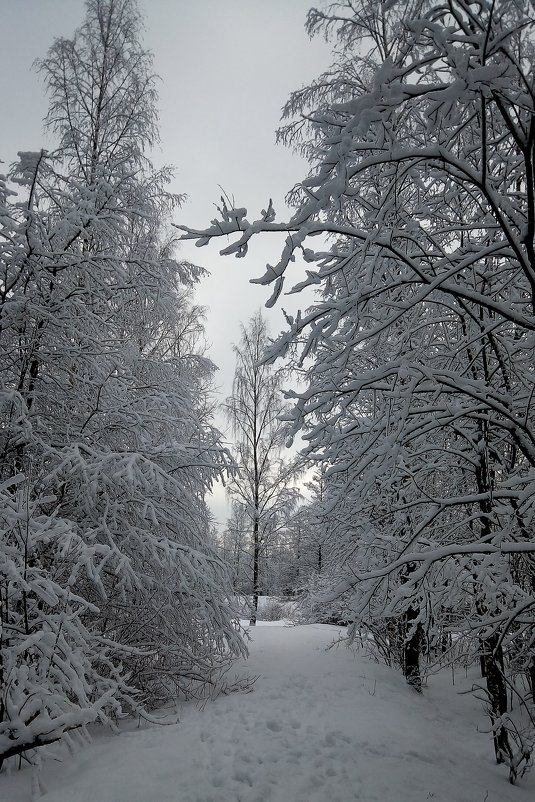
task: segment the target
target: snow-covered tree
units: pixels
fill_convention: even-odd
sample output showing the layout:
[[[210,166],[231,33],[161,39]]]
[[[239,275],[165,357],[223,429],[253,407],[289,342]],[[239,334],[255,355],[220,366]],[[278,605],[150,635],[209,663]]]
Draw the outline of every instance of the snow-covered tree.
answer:
[[[95,719],[108,720],[124,711],[149,707],[174,694],[191,694],[216,683],[231,657],[244,651],[228,602],[230,587],[227,571],[211,544],[205,494],[230,461],[210,420],[209,387],[213,366],[198,346],[203,324],[189,294],[201,271],[176,259],[165,226],[179,199],[167,191],[169,170],[154,171],[147,154],[157,135],[154,80],[150,57],[139,44],[140,18],[134,0],[88,0],[84,24],[71,40],[57,40],[40,66],[52,101],[47,121],[60,140],[56,153],[20,154],[9,180],[21,186],[16,204],[0,184],[0,492],[1,496],[0,597],[0,760],[53,741]]]
[[[259,312],[252,317],[247,326],[242,326],[240,343],[235,346],[236,366],[231,397],[227,401],[227,411],[235,439],[236,460],[238,468],[229,485],[229,492],[245,513],[249,521],[249,532],[251,548],[251,582],[253,601],[250,625],[255,625],[260,591],[260,565],[263,555],[294,508],[298,493],[292,482],[296,474],[296,462],[282,457],[286,427],[280,417],[286,409],[282,391],[283,372],[261,362],[270,341],[265,317]]]
[[[330,591],[331,598],[348,593],[355,621],[406,618],[405,646],[438,618],[471,637],[485,669],[497,759],[508,762],[512,781],[526,753],[521,738],[516,753],[508,742],[505,656],[534,681],[534,541],[531,532],[534,505],[533,334],[535,327],[535,203],[534,178],[535,134],[533,8],[528,0],[393,1],[381,4],[360,0],[309,12],[308,32],[323,32],[338,42],[335,65],[312,85],[293,94],[284,112],[289,120],[280,137],[303,151],[312,164],[310,175],[291,192],[297,210],[288,223],[277,223],[271,205],[251,224],[244,209],[221,208],[221,219],[205,230],[187,230],[185,236],[205,240],[237,232],[238,238],[222,252],[245,256],[248,240],[259,232],[282,231],[288,234],[280,261],[256,281],[274,285],[272,304],[282,291],[288,266],[301,254],[309,265],[306,278],[292,289],[318,285],[323,293],[305,315],[298,315],[271,351],[273,358],[301,345],[301,365],[311,356],[307,390],[295,394],[294,431],[306,428],[310,454],[322,459],[338,487],[330,507],[343,500],[347,514],[337,531],[354,557]],[[333,241],[329,249],[314,249],[312,236],[324,234]]]

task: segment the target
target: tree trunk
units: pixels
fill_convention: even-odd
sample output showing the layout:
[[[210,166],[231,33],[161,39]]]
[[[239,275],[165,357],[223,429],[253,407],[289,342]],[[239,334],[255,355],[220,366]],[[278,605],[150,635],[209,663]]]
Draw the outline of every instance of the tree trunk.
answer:
[[[421,625],[418,623],[414,632],[410,637],[405,637],[403,648],[403,672],[408,684],[412,686],[417,692],[422,693],[422,685],[419,662],[422,636]],[[407,636],[413,622],[418,618],[419,611],[411,606],[405,614],[406,625],[405,627]]]
[[[411,605],[404,614],[401,626],[403,635],[402,658],[403,673],[408,683],[418,692],[422,693],[422,685],[419,662],[422,640],[422,629],[420,623],[417,623],[415,628],[409,638],[409,633],[412,628],[413,622],[417,621],[419,614],[419,608]],[[415,569],[414,563],[409,563],[406,568],[406,576],[402,577],[402,582],[406,582],[409,576]]]
[[[481,640],[482,650],[482,659],[490,706],[489,714],[493,728],[493,737],[496,759],[497,763],[510,763],[512,752],[506,728],[500,724],[496,727],[496,722],[508,711],[507,700],[507,688],[504,677],[504,668],[502,647],[498,645],[498,634],[494,634],[488,638]]]
[[[250,621],[250,626],[256,626],[257,617],[259,592],[259,522],[257,517],[255,516],[253,534],[253,590],[252,611]]]

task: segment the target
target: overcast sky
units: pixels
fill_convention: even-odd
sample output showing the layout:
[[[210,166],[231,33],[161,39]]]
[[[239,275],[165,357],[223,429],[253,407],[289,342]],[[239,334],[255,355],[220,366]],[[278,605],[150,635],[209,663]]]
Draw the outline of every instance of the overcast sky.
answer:
[[[160,75],[159,98],[161,144],[153,161],[176,166],[175,191],[188,194],[188,202],[176,215],[174,221],[195,227],[208,226],[221,193],[220,186],[240,205],[249,208],[249,219],[256,217],[271,196],[280,219],[286,217],[284,198],[287,191],[306,174],[306,164],[288,149],[274,143],[281,110],[290,92],[309,82],[329,65],[331,50],[321,38],[309,39],[303,27],[312,0],[139,0],[146,18],[145,45],[154,52],[156,72]],[[47,103],[39,76],[31,69],[34,58],[43,57],[55,36],[70,36],[83,19],[84,0],[0,0],[0,30],[3,68],[0,72],[2,123],[0,129],[0,160],[11,163],[19,150],[36,150],[47,145],[41,127]],[[239,341],[239,327],[267,300],[272,289],[249,284],[249,279],[262,275],[266,261],[278,261],[280,239],[264,239],[252,244],[247,259],[217,256],[224,242],[197,250],[191,242],[183,244],[181,255],[207,268],[211,274],[198,289],[195,299],[208,307],[206,325],[211,357],[220,369],[217,378],[222,400],[229,394],[234,370],[232,343]],[[284,327],[280,306],[292,312],[300,305],[299,298],[283,299],[274,310],[265,310],[274,335]],[[211,507],[219,521],[224,521],[227,511],[223,493],[217,490]]]

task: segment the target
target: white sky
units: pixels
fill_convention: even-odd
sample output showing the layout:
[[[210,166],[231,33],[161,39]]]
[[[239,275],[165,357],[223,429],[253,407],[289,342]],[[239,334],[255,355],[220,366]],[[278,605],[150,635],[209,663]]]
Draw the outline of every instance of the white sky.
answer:
[[[188,193],[189,201],[175,216],[175,221],[196,227],[208,226],[223,190],[249,211],[249,219],[255,218],[271,196],[280,219],[287,217],[284,202],[285,193],[306,174],[306,163],[285,147],[275,145],[275,131],[279,123],[281,109],[291,91],[310,82],[329,65],[331,48],[318,38],[310,41],[304,30],[305,15],[314,0],[138,0],[146,18],[145,44],[155,55],[155,70],[160,76],[159,99],[161,147],[153,156],[156,163],[176,165],[175,191]],[[44,56],[55,36],[70,36],[83,20],[83,0],[0,0],[0,33],[3,68],[0,72],[2,123],[0,129],[0,160],[11,163],[19,150],[36,150],[46,145],[41,122],[48,105],[39,76],[32,69],[33,59]],[[239,340],[239,327],[268,299],[272,289],[250,284],[248,280],[263,274],[265,262],[277,262],[281,240],[276,238],[253,241],[246,260],[217,256],[225,242],[199,249],[185,242],[180,255],[207,268],[211,273],[196,293],[196,301],[208,307],[206,326],[211,358],[220,369],[217,378],[222,400],[230,393],[234,364],[231,344]],[[292,312],[304,302],[299,296],[281,300],[274,310],[265,310],[273,335],[285,327],[280,307]],[[219,521],[224,522],[228,512],[223,490],[217,489],[211,507]]]

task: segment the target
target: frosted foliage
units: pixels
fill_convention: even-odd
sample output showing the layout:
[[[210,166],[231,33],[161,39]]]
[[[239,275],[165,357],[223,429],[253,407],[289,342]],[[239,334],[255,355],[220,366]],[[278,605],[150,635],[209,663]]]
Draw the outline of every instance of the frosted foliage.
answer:
[[[278,137],[302,151],[312,164],[309,176],[289,193],[296,210],[289,222],[277,223],[271,205],[252,223],[245,210],[222,207],[220,218],[205,230],[184,229],[184,237],[205,240],[235,232],[238,237],[223,252],[243,256],[250,238],[262,232],[287,232],[280,260],[255,281],[274,287],[269,304],[278,299],[297,255],[308,263],[305,276],[289,292],[317,286],[315,305],[295,318],[270,350],[269,358],[288,355],[306,375],[306,390],[293,393],[292,431],[304,431],[308,454],[322,463],[328,489],[322,503],[329,573],[319,580],[315,597],[319,605],[341,603],[355,622],[384,627],[401,620],[408,627],[400,640],[406,645],[415,634],[433,641],[454,630],[499,663],[503,649],[510,672],[523,671],[534,692],[534,554],[535,471],[534,406],[535,257],[533,7],[527,0],[436,3],[431,0],[379,4],[362,0],[309,12],[308,29],[334,39],[337,46],[334,66],[310,86],[293,93],[285,109],[286,122]],[[512,781],[526,748],[520,737],[518,754],[497,745],[497,758],[509,762]],[[328,239],[330,247],[316,246],[315,234]],[[502,717],[493,706],[494,722]]]
[[[209,418],[212,364],[202,353],[202,311],[192,304],[190,288],[203,271],[175,260],[166,225],[170,210],[180,199],[167,193],[168,171],[155,172],[142,152],[154,141],[153,79],[147,74],[147,57],[135,48],[140,19],[131,0],[89,1],[85,25],[72,41],[55,42],[42,66],[52,98],[50,114],[61,140],[57,153],[21,153],[7,183],[0,184],[0,484],[0,760],[53,741],[95,719],[110,720],[130,710],[146,709],[174,695],[198,695],[218,685],[231,657],[245,652],[230,610],[227,572],[209,541],[210,519],[203,496],[230,461]],[[72,59],[90,52],[94,64],[108,64],[102,41],[114,41],[113,75],[95,71],[80,56],[77,73]],[[89,100],[98,94],[109,99],[99,110]],[[77,135],[93,125],[94,140]],[[81,80],[59,81],[72,70]],[[10,196],[5,187],[18,185],[18,197]],[[137,106],[131,99],[135,87],[141,92]],[[133,159],[123,159],[123,146]]]

